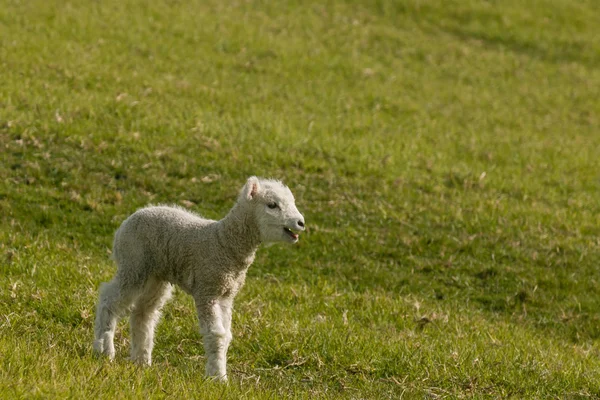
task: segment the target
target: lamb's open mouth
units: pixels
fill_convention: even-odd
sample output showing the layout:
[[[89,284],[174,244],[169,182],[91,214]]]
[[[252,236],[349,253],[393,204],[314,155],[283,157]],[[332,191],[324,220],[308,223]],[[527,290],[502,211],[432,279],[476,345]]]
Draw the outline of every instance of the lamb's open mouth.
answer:
[[[285,233],[295,240],[298,239],[299,235],[295,233],[290,229],[286,227],[283,228],[283,229]]]

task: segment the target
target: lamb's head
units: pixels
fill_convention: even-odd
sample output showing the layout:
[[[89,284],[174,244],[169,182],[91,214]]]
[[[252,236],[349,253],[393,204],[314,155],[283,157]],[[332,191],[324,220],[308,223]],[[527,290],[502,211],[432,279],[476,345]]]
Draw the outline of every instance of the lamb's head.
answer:
[[[251,207],[260,232],[262,242],[289,242],[294,243],[298,241],[298,232],[305,230],[304,220],[303,216],[296,207],[294,197],[290,189],[279,181],[273,180],[260,179],[256,177],[250,177],[241,191],[239,201],[244,202]]]

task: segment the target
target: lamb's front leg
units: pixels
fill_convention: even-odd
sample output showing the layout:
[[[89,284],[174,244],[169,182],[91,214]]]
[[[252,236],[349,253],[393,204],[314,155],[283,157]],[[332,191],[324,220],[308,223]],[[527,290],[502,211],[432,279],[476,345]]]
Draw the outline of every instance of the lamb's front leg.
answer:
[[[221,309],[223,321],[223,325],[226,332],[226,338],[227,338],[225,351],[227,352],[227,350],[231,342],[232,338],[231,325],[232,320],[233,298],[225,298],[219,300],[219,304]]]
[[[207,359],[206,370],[206,375],[222,381],[227,381],[226,364],[226,355],[227,349],[230,339],[230,333],[225,327],[226,317],[217,299],[197,298],[196,303],[200,327],[200,332],[203,336],[204,346]]]

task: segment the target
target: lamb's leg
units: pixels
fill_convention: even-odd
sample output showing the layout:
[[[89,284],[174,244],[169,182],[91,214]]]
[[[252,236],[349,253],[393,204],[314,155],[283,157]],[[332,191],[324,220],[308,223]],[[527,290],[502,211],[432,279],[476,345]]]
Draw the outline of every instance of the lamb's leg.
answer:
[[[124,290],[116,276],[111,282],[101,284],[95,324],[95,340],[93,346],[94,350],[98,353],[107,355],[112,360],[115,354],[114,343],[114,337],[117,321],[122,314],[131,304],[132,300],[135,296],[135,291]]]
[[[152,280],[147,283],[139,297],[135,300],[132,312],[130,317],[131,335],[131,359],[140,364],[147,365],[151,365],[151,357],[154,341],[154,334],[155,328],[160,318],[160,310],[171,296],[172,284],[162,281]]]
[[[226,364],[226,356],[227,346],[230,339],[227,331],[224,326],[224,316],[219,302],[215,299],[197,298],[196,303],[200,327],[200,333],[203,335],[204,347],[207,359],[206,370],[206,375],[222,381],[227,381]]]
[[[221,299],[219,302],[223,318],[223,326],[226,332],[226,341],[225,352],[226,354],[232,339],[231,325],[232,319],[233,299],[227,299]]]

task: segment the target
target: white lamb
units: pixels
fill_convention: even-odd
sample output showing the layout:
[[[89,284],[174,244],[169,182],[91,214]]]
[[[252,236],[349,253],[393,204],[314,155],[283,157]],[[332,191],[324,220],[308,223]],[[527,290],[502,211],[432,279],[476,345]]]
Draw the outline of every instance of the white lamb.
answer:
[[[154,206],[140,209],[125,220],[115,234],[112,254],[118,266],[116,276],[109,282],[101,285],[95,325],[94,350],[113,359],[115,354],[113,339],[118,318],[126,311],[130,312],[131,338],[131,359],[141,364],[150,365],[155,327],[160,317],[160,311],[171,295],[172,284],[177,284],[194,298],[207,359],[206,375],[227,381],[226,364],[226,353],[232,337],[231,324],[233,299],[244,284],[247,270],[254,260],[256,250],[261,242],[298,242],[298,232],[304,230],[304,219],[296,207],[294,198],[290,190],[280,182],[250,177],[241,191],[237,202],[225,218],[219,221],[209,220],[176,207]]]

